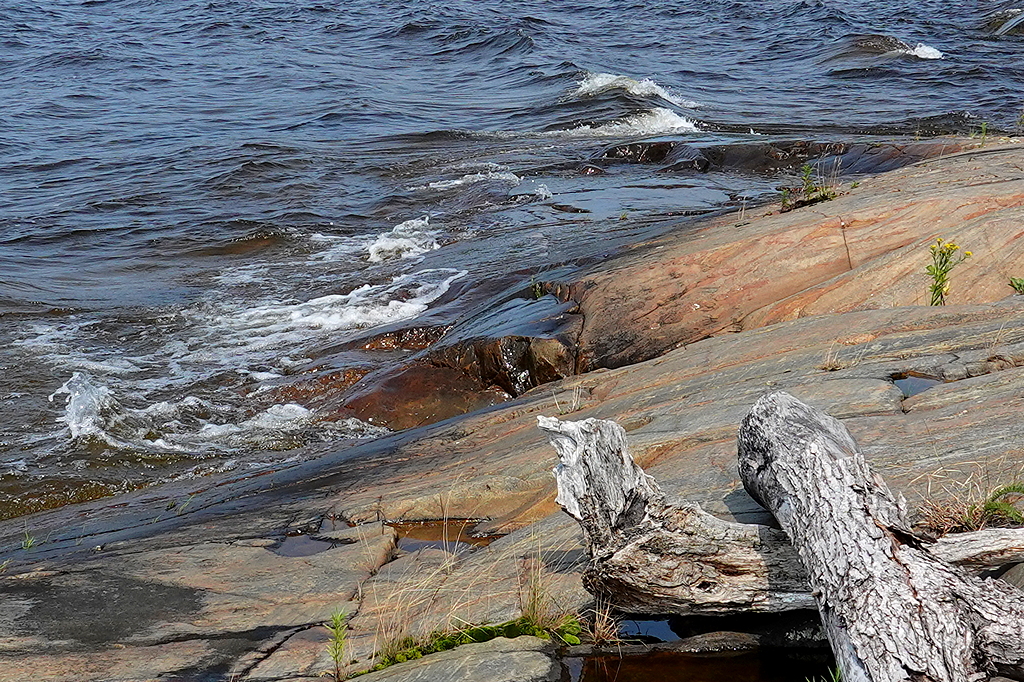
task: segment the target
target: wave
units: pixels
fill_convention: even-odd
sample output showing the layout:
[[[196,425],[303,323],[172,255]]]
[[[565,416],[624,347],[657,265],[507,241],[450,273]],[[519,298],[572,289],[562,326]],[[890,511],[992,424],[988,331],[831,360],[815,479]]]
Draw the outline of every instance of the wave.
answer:
[[[439,180],[409,188],[414,191],[422,191],[426,189],[450,189],[468,184],[490,180],[501,182],[510,182],[514,185],[522,181],[520,177],[514,173],[498,169],[503,168],[497,164],[492,164],[497,169],[474,173],[468,173],[461,177],[449,180]]]
[[[585,124],[566,130],[550,131],[545,135],[556,136],[583,137],[643,136],[683,132],[698,132],[699,128],[695,122],[668,109],[659,107],[652,110],[636,114],[611,122],[597,125]]]
[[[64,435],[74,442],[86,441],[117,449],[140,451],[162,456],[177,454],[187,458],[221,453],[225,450],[242,447],[273,450],[300,446],[310,442],[338,438],[375,438],[386,434],[389,430],[351,418],[335,422],[324,422],[315,412],[295,403],[275,404],[248,418],[238,409],[190,396],[174,401],[161,401],[140,409],[128,407],[115,398],[113,390],[86,373],[75,372],[49,399],[51,403],[57,396],[66,396],[64,412],[56,421],[65,424]]]
[[[424,312],[430,303],[445,293],[453,281],[465,275],[464,271],[440,269],[421,271],[396,277],[386,284],[365,284],[348,293],[323,296],[299,303],[272,302],[242,310],[230,311],[209,321],[208,332],[209,336],[223,336],[222,346],[234,345],[253,351],[268,348],[284,347],[309,341],[311,333],[324,334],[358,330],[412,318]]]
[[[676,96],[653,80],[649,78],[638,80],[629,77],[607,73],[587,73],[583,80],[578,82],[578,87],[571,96],[577,98],[589,98],[606,92],[618,90],[640,97],[658,97],[665,101],[684,108],[695,108],[701,106],[697,102]]]
[[[518,184],[522,181],[518,176],[510,172],[485,172],[483,173],[473,173],[465,175],[458,179],[446,180],[431,182],[424,186],[418,187],[412,189],[427,189],[444,190],[469,184],[472,184],[483,181],[495,181],[510,182],[514,184]]]
[[[883,56],[910,56],[927,60],[941,59],[945,56],[937,49],[920,42],[912,45],[893,36],[881,34],[870,34],[857,37],[852,40],[851,52],[863,54],[875,54]]]
[[[379,263],[389,260],[414,257],[439,248],[435,232],[428,230],[429,217],[424,217],[403,222],[396,226],[389,232],[380,235],[367,247],[368,259],[371,263]]]

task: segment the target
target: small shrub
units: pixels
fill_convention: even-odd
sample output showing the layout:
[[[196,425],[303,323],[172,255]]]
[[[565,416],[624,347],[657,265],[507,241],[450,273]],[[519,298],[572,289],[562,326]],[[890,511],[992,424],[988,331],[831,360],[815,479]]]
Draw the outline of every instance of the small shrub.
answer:
[[[328,643],[328,653],[334,665],[334,673],[336,682],[341,682],[342,678],[341,671],[344,663],[347,641],[347,631],[346,614],[339,610],[333,613],[329,622],[324,624],[330,635]]]
[[[786,212],[802,206],[811,205],[836,198],[838,194],[836,179],[838,175],[838,165],[834,168],[833,173],[828,182],[819,177],[815,179],[813,166],[805,163],[801,169],[801,186],[796,188],[782,188],[781,211]]]
[[[931,295],[930,305],[934,306],[945,305],[945,299],[950,287],[949,282],[949,274],[954,268],[974,255],[969,251],[960,251],[960,246],[951,241],[946,243],[942,238],[938,238],[930,247],[933,264],[926,266],[926,271],[933,280],[929,288]]]
[[[1012,276],[1009,280],[1009,284],[1014,290],[1016,294],[1020,294],[1024,295],[1024,278],[1012,278]]]

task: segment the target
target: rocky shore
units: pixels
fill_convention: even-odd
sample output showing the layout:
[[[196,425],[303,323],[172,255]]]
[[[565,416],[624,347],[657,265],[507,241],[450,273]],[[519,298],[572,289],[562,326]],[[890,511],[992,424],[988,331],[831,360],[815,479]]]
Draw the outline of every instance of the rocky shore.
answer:
[[[1024,444],[1019,427],[1024,401],[1024,296],[1014,296],[1008,278],[1024,276],[1024,147],[1006,144],[941,156],[841,187],[837,199],[783,213],[769,207],[716,217],[632,248],[568,280],[546,279],[517,302],[535,333],[502,335],[493,344],[429,334],[408,335],[427,354],[406,369],[420,374],[420,408],[407,401],[409,383],[395,381],[393,393],[368,392],[344,411],[393,409],[406,431],[314,461],[253,477],[188,481],[3,522],[0,528],[0,680],[219,680],[293,682],[333,674],[323,622],[340,609],[350,617],[346,673],[367,669],[381,640],[473,623],[500,623],[520,617],[526,587],[536,576],[552,605],[565,612],[582,612],[590,602],[578,569],[586,559],[577,526],[554,504],[553,452],[536,426],[537,415],[613,419],[626,428],[633,457],[671,494],[692,499],[722,518],[766,522],[768,516],[744,493],[736,472],[736,432],[743,415],[763,392],[782,389],[844,421],[877,472],[912,501],[974,494],[1024,476]],[[564,673],[550,642],[522,637],[469,645],[367,675],[366,680],[556,680]],[[392,521],[474,519],[477,532],[503,535],[485,547],[455,553],[450,545],[404,550]],[[938,238],[955,241],[974,255],[953,272],[947,307],[927,307],[929,247]],[[479,397],[451,409],[437,399],[437,370],[479,386]],[[758,640],[751,635],[681,643],[682,648],[726,649]],[[528,357],[518,376],[498,360]],[[906,377],[930,379],[909,387]]]

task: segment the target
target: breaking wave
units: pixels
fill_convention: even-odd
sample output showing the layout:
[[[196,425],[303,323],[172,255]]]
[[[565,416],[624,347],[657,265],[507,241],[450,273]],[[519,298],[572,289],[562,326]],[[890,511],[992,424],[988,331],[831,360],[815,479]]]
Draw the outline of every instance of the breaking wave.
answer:
[[[403,222],[396,226],[389,232],[378,235],[374,241],[367,246],[368,260],[372,263],[379,263],[389,260],[414,257],[439,248],[435,232],[428,230],[429,217],[424,217]]]
[[[643,136],[683,132],[698,132],[699,128],[695,122],[666,108],[657,108],[653,110],[632,115],[616,121],[597,125],[586,124],[567,130],[550,132],[550,135],[581,137]]]
[[[886,57],[910,56],[927,60],[941,59],[945,56],[937,49],[920,42],[913,45],[890,35],[872,34],[858,37],[853,40],[853,53],[874,54]]]
[[[665,101],[681,107],[690,108],[700,107],[699,103],[675,95],[650,78],[645,78],[638,80],[629,77],[607,73],[589,73],[578,83],[578,87],[571,95],[576,98],[586,98],[595,96],[606,92],[618,90],[640,97],[658,97]]]
[[[427,189],[444,190],[485,181],[492,181],[509,182],[517,185],[521,180],[518,176],[510,172],[485,172],[483,173],[474,173],[463,175],[461,178],[431,182],[424,186],[418,187],[413,189]]]
[[[76,371],[48,400],[66,395],[64,411],[56,420],[64,424],[67,437],[76,442],[89,441],[116,449],[133,450],[165,455],[177,453],[191,457],[222,453],[238,448],[255,448],[263,450],[276,450],[292,448],[311,442],[343,438],[373,438],[386,434],[389,430],[351,418],[339,421],[324,421],[313,411],[294,403],[276,404],[248,417],[237,408],[188,395],[181,400],[158,402],[143,408],[129,407],[116,398],[113,390],[86,373]]]

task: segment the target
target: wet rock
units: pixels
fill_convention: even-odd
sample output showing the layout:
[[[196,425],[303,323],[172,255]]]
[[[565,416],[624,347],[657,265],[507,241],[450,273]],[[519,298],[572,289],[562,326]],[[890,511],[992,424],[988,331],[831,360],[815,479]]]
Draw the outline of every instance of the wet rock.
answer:
[[[628,163],[661,164],[660,172],[712,172],[749,173],[761,175],[792,174],[808,163],[823,177],[886,172],[926,159],[958,152],[976,145],[972,140],[947,139],[901,143],[848,143],[805,140],[779,140],[768,142],[744,142],[728,144],[694,144],[677,141],[638,142],[610,147],[603,152],[599,160],[605,162],[616,161]]]
[[[463,371],[422,362],[412,362],[399,369],[370,377],[359,385],[354,393],[347,396],[342,408],[334,413],[334,418],[354,417],[366,422],[396,430],[406,429],[433,423],[503,402],[511,396],[497,388],[488,388]]]
[[[662,163],[679,143],[671,141],[654,141],[652,142],[639,142],[612,146],[604,151],[601,158],[618,160],[630,163]]]
[[[484,309],[456,325],[444,336],[406,365],[368,376],[345,395],[342,408],[334,410],[332,418],[354,417],[396,430],[425,425],[503,402],[532,388],[576,373],[576,342],[583,320],[575,312],[575,304],[548,295],[537,298],[512,298]]]
[[[553,296],[544,296],[538,299],[513,299],[477,317],[470,323],[457,328],[427,353],[427,357],[435,364],[459,369],[486,385],[497,385],[513,397],[532,388],[576,373],[575,342],[583,321],[575,312],[575,303],[561,301]]]
[[[557,203],[552,203],[548,205],[554,210],[564,213],[580,214],[591,213],[588,209],[577,207],[569,204]]]
[[[708,163],[708,169],[749,172],[763,174],[783,170],[796,170],[809,161],[823,156],[841,154],[846,151],[846,145],[839,143],[828,143],[798,140],[767,143],[750,143],[730,145],[718,145],[705,148],[701,150]]]
[[[289,378],[275,385],[264,388],[257,397],[268,404],[297,403],[311,409],[318,409],[331,404],[371,371],[371,367],[347,367],[338,369],[329,369],[302,375],[297,378]]]
[[[358,342],[360,349],[376,351],[383,350],[424,350],[441,338],[449,331],[451,325],[439,325],[441,326],[413,327],[399,329],[376,335]]]

